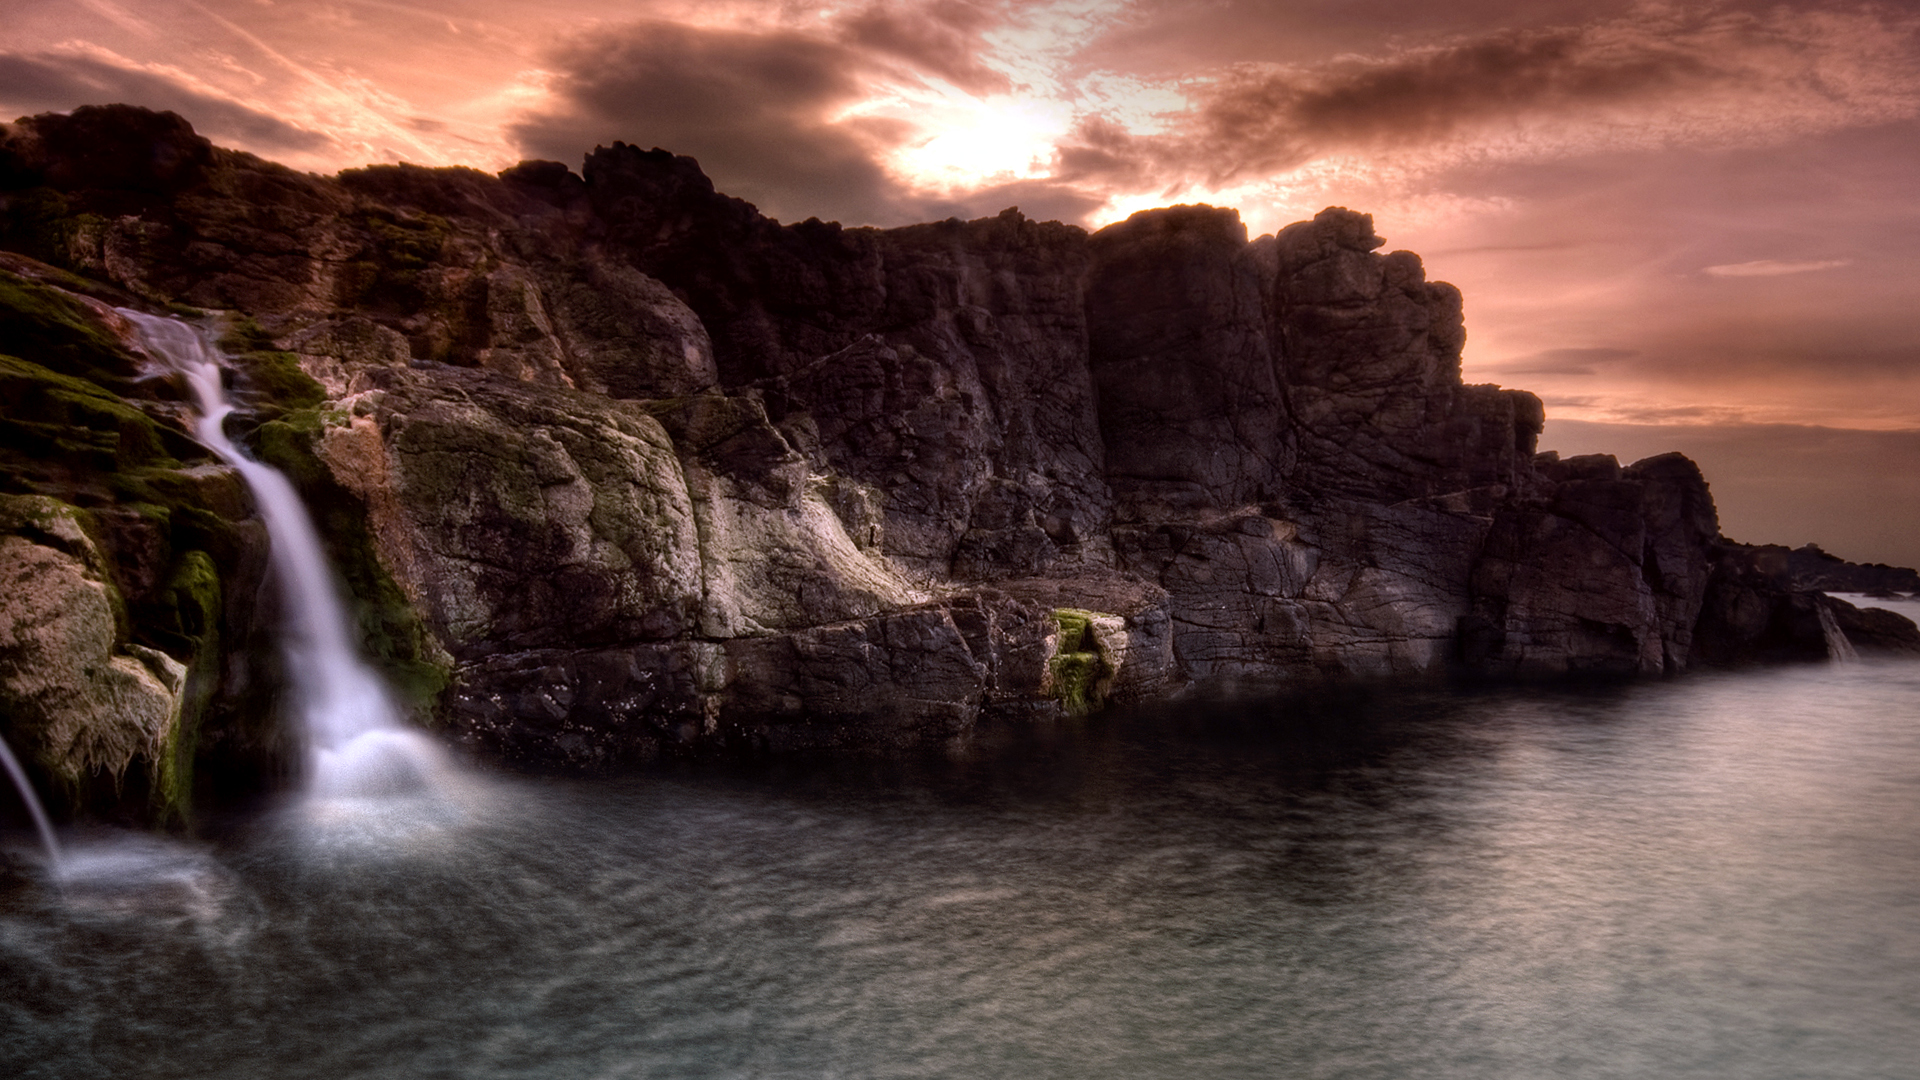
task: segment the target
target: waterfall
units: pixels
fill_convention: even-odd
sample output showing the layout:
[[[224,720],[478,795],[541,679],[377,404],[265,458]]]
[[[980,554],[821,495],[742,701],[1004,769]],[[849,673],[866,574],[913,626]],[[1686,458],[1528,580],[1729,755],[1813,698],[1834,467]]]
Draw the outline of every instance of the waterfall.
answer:
[[[1841,663],[1850,663],[1859,661],[1859,655],[1836,621],[1824,596],[1816,600],[1817,611],[1827,648],[1830,661]]]
[[[63,862],[61,849],[55,836],[50,822],[27,776],[6,742],[0,738],[0,765],[4,765],[20,795],[34,823],[47,854],[50,868],[57,878],[60,874]]]
[[[372,796],[431,790],[442,767],[437,746],[405,727],[386,687],[361,658],[349,629],[349,618],[311,519],[293,486],[283,474],[247,456],[227,438],[222,423],[233,410],[224,393],[218,356],[201,331],[178,320],[120,309],[135,326],[145,350],[185,377],[199,405],[198,439],[241,474],[255,498],[269,534],[271,562],[283,599],[282,651],[309,755],[309,790],[319,796]]]

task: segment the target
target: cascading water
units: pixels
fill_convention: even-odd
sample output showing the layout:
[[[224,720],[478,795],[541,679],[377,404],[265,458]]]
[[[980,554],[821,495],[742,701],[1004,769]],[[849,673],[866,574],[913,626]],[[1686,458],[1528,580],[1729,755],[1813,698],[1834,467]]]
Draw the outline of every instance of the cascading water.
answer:
[[[49,865],[57,877],[61,873],[63,861],[62,852],[49,820],[25,772],[5,741],[0,738],[0,762],[9,774],[36,827],[49,860]]]
[[[309,792],[327,798],[433,792],[445,768],[434,743],[404,726],[385,686],[361,659],[348,629],[348,619],[309,515],[291,483],[281,473],[248,457],[226,437],[222,423],[233,410],[224,393],[217,354],[199,330],[180,321],[123,309],[120,313],[133,323],[146,350],[181,374],[191,387],[199,405],[198,439],[243,475],[254,496],[269,533],[272,564],[284,598],[283,653],[310,757]]]
[[[1830,661],[1838,663],[1849,663],[1858,662],[1860,658],[1844,631],[1838,624],[1829,606],[1823,600],[1817,603],[1818,616],[1827,648]]]

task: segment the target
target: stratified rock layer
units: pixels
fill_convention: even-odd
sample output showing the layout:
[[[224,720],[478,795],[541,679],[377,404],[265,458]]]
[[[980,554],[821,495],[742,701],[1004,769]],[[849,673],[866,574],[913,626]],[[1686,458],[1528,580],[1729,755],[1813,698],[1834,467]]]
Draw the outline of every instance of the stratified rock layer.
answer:
[[[208,145],[176,118],[116,107],[26,120],[0,131],[3,246],[85,276],[74,289],[227,312],[242,348],[235,389],[259,426],[251,440],[314,498],[379,655],[423,689],[423,707],[460,737],[514,759],[586,765],[724,743],[780,749],[915,744],[962,738],[981,715],[1044,717],[1205,688],[1274,687],[1341,677],[1665,672],[1777,650],[1753,607],[1794,607],[1790,585],[1730,563],[1704,479],[1686,459],[1535,458],[1544,412],[1532,394],[1461,383],[1462,299],[1407,251],[1382,254],[1370,217],[1338,208],[1252,241],[1234,211],[1193,205],[1146,212],[1096,233],[1006,213],[888,230],[773,222],[715,190],[692,160],[615,143],[589,154],[582,175],[543,161],[500,174],[381,166],[318,179]],[[85,486],[28,468],[25,488],[58,493]],[[156,398],[141,413],[177,426],[180,409]],[[249,561],[241,544],[219,564],[229,579]]]

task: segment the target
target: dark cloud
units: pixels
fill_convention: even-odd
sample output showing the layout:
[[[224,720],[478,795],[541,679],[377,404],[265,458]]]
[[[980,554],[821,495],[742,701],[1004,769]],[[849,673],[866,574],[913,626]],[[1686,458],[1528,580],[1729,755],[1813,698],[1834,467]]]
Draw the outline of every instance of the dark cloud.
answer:
[[[921,133],[906,121],[843,114],[882,84],[938,79],[976,95],[1009,91],[1009,79],[983,64],[984,34],[1005,19],[1004,5],[953,0],[918,4],[869,4],[805,32],[789,28],[703,28],[663,22],[633,24],[576,38],[550,57],[555,104],[511,124],[510,135],[531,155],[573,161],[585,148],[618,140],[695,157],[719,189],[754,203],[767,215],[789,221],[815,216],[851,224],[885,225],[992,214],[1014,204],[1033,218],[1079,220],[1099,206],[1105,197],[1086,194],[1069,178],[1032,180],[933,196],[889,174],[880,161]]]
[[[1751,142],[1772,129],[1785,133],[1880,121],[1914,112],[1909,71],[1916,53],[1914,21],[1868,7],[1842,17],[1787,10],[1757,14],[1711,5],[1696,11],[1648,10],[1635,16],[1566,26],[1497,29],[1415,49],[1308,64],[1241,63],[1212,78],[1188,80],[1192,108],[1167,118],[1170,134],[1135,138],[1102,121],[1085,124],[1059,150],[1062,171],[1118,183],[1145,175],[1164,184],[1202,183],[1214,186],[1285,172],[1332,153],[1357,152],[1375,156],[1422,149],[1454,138],[1516,132],[1534,124],[1529,154],[1550,146],[1567,153],[1629,145]]]
[[[978,55],[983,45],[980,33],[994,24],[999,14],[987,8],[960,0],[946,0],[910,10],[895,5],[873,4],[838,24],[847,43],[906,62],[912,69],[941,78],[955,86],[976,93],[1004,92],[1012,88],[1010,79],[982,63]]]
[[[1591,27],[1502,32],[1483,39],[1418,50],[1385,59],[1351,60],[1308,68],[1241,66],[1216,82],[1194,88],[1198,104],[1173,139],[1121,139],[1110,125],[1086,124],[1061,154],[1062,167],[1118,178],[1150,169],[1163,172],[1181,165],[1216,185],[1241,177],[1287,171],[1333,150],[1421,145],[1446,138],[1469,125],[1531,113],[1565,112],[1672,93],[1685,86],[1705,87],[1719,74],[1709,59],[1653,38],[1633,41]]]
[[[1521,13],[1513,0],[1448,0],[1444,3],[1411,4],[1401,0],[1133,0],[1124,17],[1087,44],[1087,62],[1154,77],[1176,77],[1199,70],[1246,62],[1316,63],[1327,57],[1377,50],[1382,41],[1480,36],[1511,27]],[[1638,0],[1527,0],[1523,16],[1535,25],[1568,24],[1614,16],[1634,6]]]
[[[1031,179],[1010,182],[967,192],[963,196],[942,202],[928,202],[921,205],[927,219],[961,218],[969,219],[993,215],[1009,207],[1017,208],[1030,220],[1081,223],[1104,203],[1102,196],[1089,193],[1075,186],[1050,179]]]
[[[1100,115],[1080,119],[1068,137],[1055,148],[1054,175],[1066,181],[1093,182],[1117,190],[1135,189],[1143,185],[1153,185],[1167,149],[1157,141],[1136,136],[1120,125]]]
[[[265,153],[314,151],[326,147],[331,141],[326,135],[297,126],[234,101],[217,97],[180,84],[163,73],[120,66],[91,55],[61,52],[0,53],[0,102],[15,114],[70,110],[84,104],[130,103],[180,113],[202,134],[221,144],[240,143]]]
[[[694,156],[721,189],[754,203],[769,215],[787,220],[815,215],[855,223],[891,216],[903,194],[874,159],[876,149],[867,132],[830,122],[833,113],[861,99],[872,62],[864,53],[844,45],[788,31],[757,33],[652,22],[576,40],[555,55],[557,110],[512,124],[511,132],[529,153],[564,160],[576,159],[583,148],[618,140]]]

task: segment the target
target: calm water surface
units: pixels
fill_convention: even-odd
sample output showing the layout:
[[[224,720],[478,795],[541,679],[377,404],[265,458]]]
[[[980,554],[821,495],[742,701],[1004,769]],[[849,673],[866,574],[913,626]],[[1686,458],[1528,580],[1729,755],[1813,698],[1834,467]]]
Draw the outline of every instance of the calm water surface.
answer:
[[[1920,1058],[1920,665],[1865,664],[1701,677],[1592,692],[1527,690],[1403,696],[1092,719],[936,761],[682,769],[587,783],[476,776],[450,803],[312,806],[253,822],[217,847],[73,834],[76,868],[64,895],[45,882],[25,830],[5,837],[28,879],[0,897],[0,1075],[24,1077],[773,1077],[1912,1078]]]

